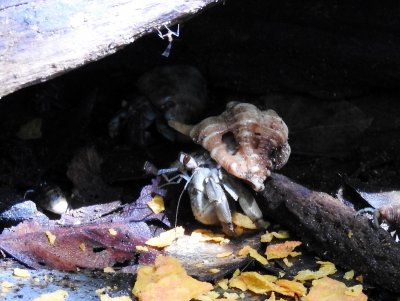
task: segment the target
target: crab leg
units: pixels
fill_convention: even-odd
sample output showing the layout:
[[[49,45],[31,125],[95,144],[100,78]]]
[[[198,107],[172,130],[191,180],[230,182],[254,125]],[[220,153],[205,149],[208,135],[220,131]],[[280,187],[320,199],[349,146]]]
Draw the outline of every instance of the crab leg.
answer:
[[[220,185],[216,183],[214,179],[210,177],[205,179],[205,190],[208,200],[210,204],[214,203],[215,212],[219,220],[223,227],[224,232],[230,235],[234,234],[233,230],[232,217],[231,212],[228,201],[224,192],[224,191]]]
[[[254,222],[256,223],[258,227],[264,229],[268,228],[270,223],[263,219],[263,215],[260,209],[251,192],[241,183],[237,180],[231,177],[225,175],[223,178],[223,186],[224,188],[234,200],[239,202],[240,206],[245,214]]]

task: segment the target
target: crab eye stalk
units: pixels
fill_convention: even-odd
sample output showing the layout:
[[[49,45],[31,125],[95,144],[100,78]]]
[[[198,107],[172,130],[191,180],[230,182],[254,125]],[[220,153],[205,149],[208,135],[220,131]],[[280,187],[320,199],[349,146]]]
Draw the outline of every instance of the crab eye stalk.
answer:
[[[198,167],[198,165],[196,161],[193,157],[186,153],[182,152],[181,152],[179,156],[179,160],[180,162],[185,168],[190,169],[194,169]]]

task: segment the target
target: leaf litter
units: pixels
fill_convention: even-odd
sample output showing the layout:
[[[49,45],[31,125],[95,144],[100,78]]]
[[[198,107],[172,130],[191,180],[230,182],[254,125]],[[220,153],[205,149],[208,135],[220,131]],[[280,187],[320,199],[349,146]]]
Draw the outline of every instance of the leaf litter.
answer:
[[[149,204],[160,203],[164,192],[158,188],[158,181],[154,180],[152,184],[144,187],[138,200],[131,204],[123,205],[119,202],[90,206],[67,212],[59,221],[43,220],[29,220],[4,231],[0,236],[0,249],[26,265],[38,269],[46,268],[72,271],[87,268],[114,270],[114,266],[126,262],[132,265],[139,262],[137,281],[133,285],[133,294],[140,300],[146,301],[157,300],[159,292],[171,287],[176,289],[169,295],[163,295],[163,300],[189,300],[193,298],[200,300],[237,300],[241,299],[256,300],[263,296],[265,300],[296,300],[303,298],[310,301],[319,300],[345,300],[353,301],[366,300],[360,284],[347,287],[344,283],[328,277],[336,273],[336,269],[333,263],[319,261],[320,268],[316,270],[303,270],[294,275],[283,272],[268,274],[251,270],[252,265],[248,266],[249,271],[233,271],[252,262],[266,269],[279,262],[285,262],[289,256],[297,256],[302,254],[293,250],[302,242],[290,240],[289,232],[280,230],[261,234],[247,234],[241,237],[228,239],[222,234],[214,233],[207,229],[198,229],[185,236],[183,227],[164,231],[170,224],[163,211]],[[261,243],[268,243],[265,252],[266,258],[261,255]],[[99,297],[105,300],[115,300],[104,294]],[[161,222],[164,228],[153,225],[154,221]],[[332,293],[331,287],[339,287]],[[136,272],[136,267],[127,271]],[[285,241],[277,244],[276,240]]]

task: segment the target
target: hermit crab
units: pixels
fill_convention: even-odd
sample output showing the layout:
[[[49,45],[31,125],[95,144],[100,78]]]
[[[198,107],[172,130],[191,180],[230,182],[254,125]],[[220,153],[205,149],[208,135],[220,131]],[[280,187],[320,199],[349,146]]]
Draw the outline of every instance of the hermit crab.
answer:
[[[385,222],[387,225],[387,230],[390,232],[395,231],[397,236],[399,236],[400,228],[400,191],[395,191],[372,193],[357,191],[361,197],[369,203],[373,207],[367,207],[357,211],[357,215],[362,215],[368,213],[372,215],[372,223],[375,228],[379,228],[382,222]]]
[[[194,217],[200,222],[207,225],[212,225],[221,224],[224,232],[228,235],[234,235],[232,220],[232,213],[235,209],[235,203],[238,203],[245,214],[260,228],[265,229],[270,224],[263,219],[263,215],[252,194],[239,179],[234,178],[225,171],[211,158],[207,152],[189,154],[181,152],[178,161],[174,163],[172,168],[166,169],[162,169],[155,172],[159,175],[164,175],[167,173],[178,172],[178,175],[166,180],[169,182],[182,179],[186,181],[185,189],[187,189],[191,202],[191,206]],[[154,166],[147,162],[145,168],[148,172],[155,171]]]
[[[210,156],[230,174],[251,184],[255,191],[262,191],[264,188],[264,181],[270,175],[270,171],[274,169],[279,169],[285,165],[289,157],[291,149],[288,143],[288,128],[282,119],[272,110],[261,111],[255,106],[249,103],[231,102],[227,104],[226,109],[221,115],[207,118],[196,125],[187,125],[175,120],[171,120],[167,123],[177,131],[192,138],[194,142],[201,145],[210,152]]]

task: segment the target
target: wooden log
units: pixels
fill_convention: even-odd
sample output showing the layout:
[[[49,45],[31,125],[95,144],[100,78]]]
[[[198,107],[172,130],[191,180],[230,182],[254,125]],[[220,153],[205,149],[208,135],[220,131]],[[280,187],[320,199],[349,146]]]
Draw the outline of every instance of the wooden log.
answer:
[[[46,80],[89,62],[95,61],[115,52],[119,49],[147,33],[152,32],[164,25],[179,23],[209,6],[218,2],[218,0],[180,0],[168,1],[146,0],[137,1],[133,0],[117,0],[113,1],[101,0],[52,0],[37,1],[8,0],[0,2],[0,98],[23,87]]]
[[[345,205],[340,201],[323,192],[315,192],[293,182],[287,177],[277,174],[273,174],[265,181],[265,190],[257,196],[258,202],[265,216],[269,217],[288,228],[299,236],[304,244],[310,247],[320,256],[331,260],[345,269],[354,269],[357,273],[361,274],[372,284],[380,284],[383,288],[400,294],[400,243],[395,242],[388,232],[382,229],[375,229],[366,216],[356,216],[354,209]]]

